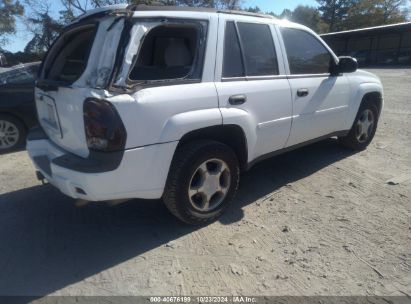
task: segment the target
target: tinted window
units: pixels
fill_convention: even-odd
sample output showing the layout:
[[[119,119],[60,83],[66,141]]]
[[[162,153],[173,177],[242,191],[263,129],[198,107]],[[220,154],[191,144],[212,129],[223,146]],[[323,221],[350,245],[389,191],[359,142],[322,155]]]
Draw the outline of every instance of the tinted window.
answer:
[[[240,47],[238,37],[235,26],[234,22],[227,22],[226,27],[225,33],[224,54],[223,77],[240,77],[245,76]]]
[[[282,28],[281,30],[287,54],[291,74],[316,74],[329,73],[332,60],[332,56],[324,46],[312,35],[302,30],[286,28]]]
[[[246,23],[238,23],[238,28],[244,53],[247,76],[278,75],[278,65],[275,50],[273,39],[269,25]]]

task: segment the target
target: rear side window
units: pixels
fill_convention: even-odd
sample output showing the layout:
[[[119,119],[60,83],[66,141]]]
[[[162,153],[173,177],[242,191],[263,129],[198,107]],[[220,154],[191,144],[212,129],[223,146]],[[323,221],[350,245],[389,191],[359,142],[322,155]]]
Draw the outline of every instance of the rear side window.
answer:
[[[45,78],[52,80],[73,83],[82,75],[87,65],[90,52],[93,44],[96,27],[93,25],[78,29],[77,29],[63,35],[56,44],[52,51],[51,56],[54,56],[51,64],[48,64],[49,68],[46,72]]]
[[[205,39],[206,23],[202,24],[198,23],[177,23],[158,26],[149,31],[144,39],[134,66],[129,75],[130,80],[136,82],[151,81],[174,80],[181,80],[186,79],[197,80],[201,80],[203,62],[205,47]]]
[[[333,58],[329,52],[319,40],[309,33],[299,29],[281,28],[281,31],[287,54],[291,74],[318,74],[329,73]]]
[[[279,75],[277,58],[272,34],[269,26],[264,24],[242,23],[237,23],[237,28],[235,22],[227,22],[226,28],[223,70],[223,77],[259,76]]]
[[[236,29],[234,22],[227,22],[225,31],[224,54],[223,73],[223,77],[245,77],[244,67],[242,59],[242,55],[241,51],[238,37]]]
[[[246,23],[238,23],[238,28],[244,53],[247,76],[255,76],[278,75],[278,66],[273,39],[269,25]]]

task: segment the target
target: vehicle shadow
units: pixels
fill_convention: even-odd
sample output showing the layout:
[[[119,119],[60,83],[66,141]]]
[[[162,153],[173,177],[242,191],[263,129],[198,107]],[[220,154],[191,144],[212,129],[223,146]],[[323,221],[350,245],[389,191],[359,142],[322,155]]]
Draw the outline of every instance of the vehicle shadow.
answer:
[[[25,145],[23,146],[18,148],[11,151],[9,151],[5,152],[0,150],[0,156],[2,155],[11,154],[13,153],[25,151],[26,149]]]
[[[107,204],[90,204],[77,208],[71,199],[65,196],[51,186],[47,185],[28,188],[0,195],[0,296],[31,296],[31,300],[49,294],[153,249],[165,245],[169,242],[203,228],[184,225],[170,215],[160,200],[151,201],[137,200],[111,207]],[[243,219],[243,207],[287,184],[303,178],[352,154],[336,145],[335,140],[331,139],[260,163],[244,175],[236,201],[230,207],[220,221],[224,224],[229,224]],[[27,298],[21,298],[21,302],[28,302]]]
[[[257,164],[249,171],[242,175],[240,188],[239,188],[236,200],[230,207],[228,211],[221,217],[220,222],[224,224],[230,224],[238,221],[243,218],[243,212],[242,207],[246,206],[286,185],[307,177],[318,171],[343,159],[353,155],[355,152],[342,147],[337,143],[337,139],[331,138],[272,158],[266,160]]]

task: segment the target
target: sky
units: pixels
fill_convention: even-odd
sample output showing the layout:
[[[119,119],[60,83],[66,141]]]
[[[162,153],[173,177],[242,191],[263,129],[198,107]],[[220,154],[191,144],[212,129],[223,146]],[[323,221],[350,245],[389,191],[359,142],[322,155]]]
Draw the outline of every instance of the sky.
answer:
[[[243,0],[243,7],[253,7],[257,6],[264,12],[273,12],[279,15],[284,9],[288,9],[292,10],[299,5],[304,5],[317,6],[317,2],[314,0],[289,0],[285,1],[267,0]],[[16,35],[10,36],[7,44],[3,46],[4,49],[12,52],[23,51],[23,50],[27,43],[31,39],[31,35],[25,31],[25,26],[21,22],[17,22],[17,31]],[[61,10],[61,6],[57,0],[53,0],[55,1],[51,1],[52,5],[52,9],[53,15],[58,15],[58,11]],[[30,8],[25,7],[26,11]]]

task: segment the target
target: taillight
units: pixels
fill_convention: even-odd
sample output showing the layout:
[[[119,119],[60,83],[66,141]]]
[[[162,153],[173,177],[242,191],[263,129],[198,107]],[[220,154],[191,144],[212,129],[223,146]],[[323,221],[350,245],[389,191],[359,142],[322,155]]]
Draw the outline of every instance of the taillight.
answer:
[[[101,151],[116,151],[124,149],[127,135],[124,126],[118,113],[112,104],[104,100],[90,98],[85,100],[83,108],[86,138],[89,149]]]

